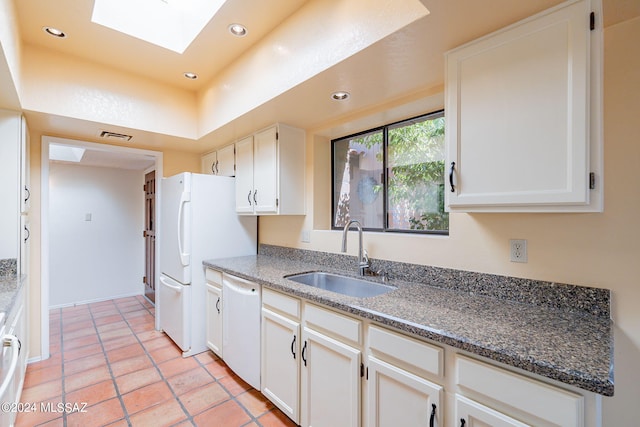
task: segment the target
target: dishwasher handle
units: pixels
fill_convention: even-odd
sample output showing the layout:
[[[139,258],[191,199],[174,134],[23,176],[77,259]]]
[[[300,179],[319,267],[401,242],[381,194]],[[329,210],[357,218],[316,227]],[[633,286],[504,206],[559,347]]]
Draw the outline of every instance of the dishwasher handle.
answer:
[[[223,285],[228,288],[232,291],[244,295],[254,296],[258,294],[257,293],[256,285],[253,283],[247,281],[243,281],[230,279],[223,279]]]

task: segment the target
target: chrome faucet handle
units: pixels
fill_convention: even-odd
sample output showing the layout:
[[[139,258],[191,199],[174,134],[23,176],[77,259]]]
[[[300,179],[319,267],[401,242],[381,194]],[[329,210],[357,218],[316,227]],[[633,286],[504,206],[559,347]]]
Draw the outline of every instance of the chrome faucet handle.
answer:
[[[370,266],[370,262],[367,250],[365,249],[363,249],[363,254],[361,266],[364,267],[368,267]]]

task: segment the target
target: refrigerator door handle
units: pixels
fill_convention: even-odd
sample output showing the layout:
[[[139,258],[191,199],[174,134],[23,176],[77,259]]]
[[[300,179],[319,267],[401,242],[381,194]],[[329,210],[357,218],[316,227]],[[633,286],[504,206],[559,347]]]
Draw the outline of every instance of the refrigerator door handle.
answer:
[[[161,276],[160,280],[163,285],[177,292],[178,293],[182,293],[182,287],[180,286],[176,286],[171,284],[162,277]]]
[[[190,202],[190,192],[183,192],[180,199],[177,224],[178,247],[181,263],[184,266],[188,266],[190,263],[190,254],[184,252],[183,245],[182,237],[183,237],[181,230],[184,231],[183,224],[183,214],[186,203]]]

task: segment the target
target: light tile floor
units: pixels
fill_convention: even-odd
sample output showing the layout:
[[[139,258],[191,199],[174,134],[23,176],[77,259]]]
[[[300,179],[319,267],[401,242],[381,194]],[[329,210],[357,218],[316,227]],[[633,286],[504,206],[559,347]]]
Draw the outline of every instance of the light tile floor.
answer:
[[[18,414],[16,427],[51,426],[140,426],[145,427],[180,426],[222,426],[226,427],[247,426],[296,426],[290,420],[259,393],[239,378],[213,353],[207,352],[188,358],[182,358],[180,350],[165,334],[154,329],[154,306],[140,296],[51,310],[50,315],[50,359],[28,365],[21,401],[31,407],[34,403],[36,412],[22,412]],[[57,411],[59,404],[72,411]]]

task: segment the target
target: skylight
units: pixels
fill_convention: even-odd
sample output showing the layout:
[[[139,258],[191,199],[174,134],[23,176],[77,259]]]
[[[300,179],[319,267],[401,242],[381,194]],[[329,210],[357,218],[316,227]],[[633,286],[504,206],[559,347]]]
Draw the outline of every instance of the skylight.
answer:
[[[173,51],[182,54],[227,0],[95,0],[92,17],[93,22]]]
[[[81,161],[83,156],[85,152],[85,148],[56,144],[49,144],[49,159],[52,160],[73,162],[77,163]]]

